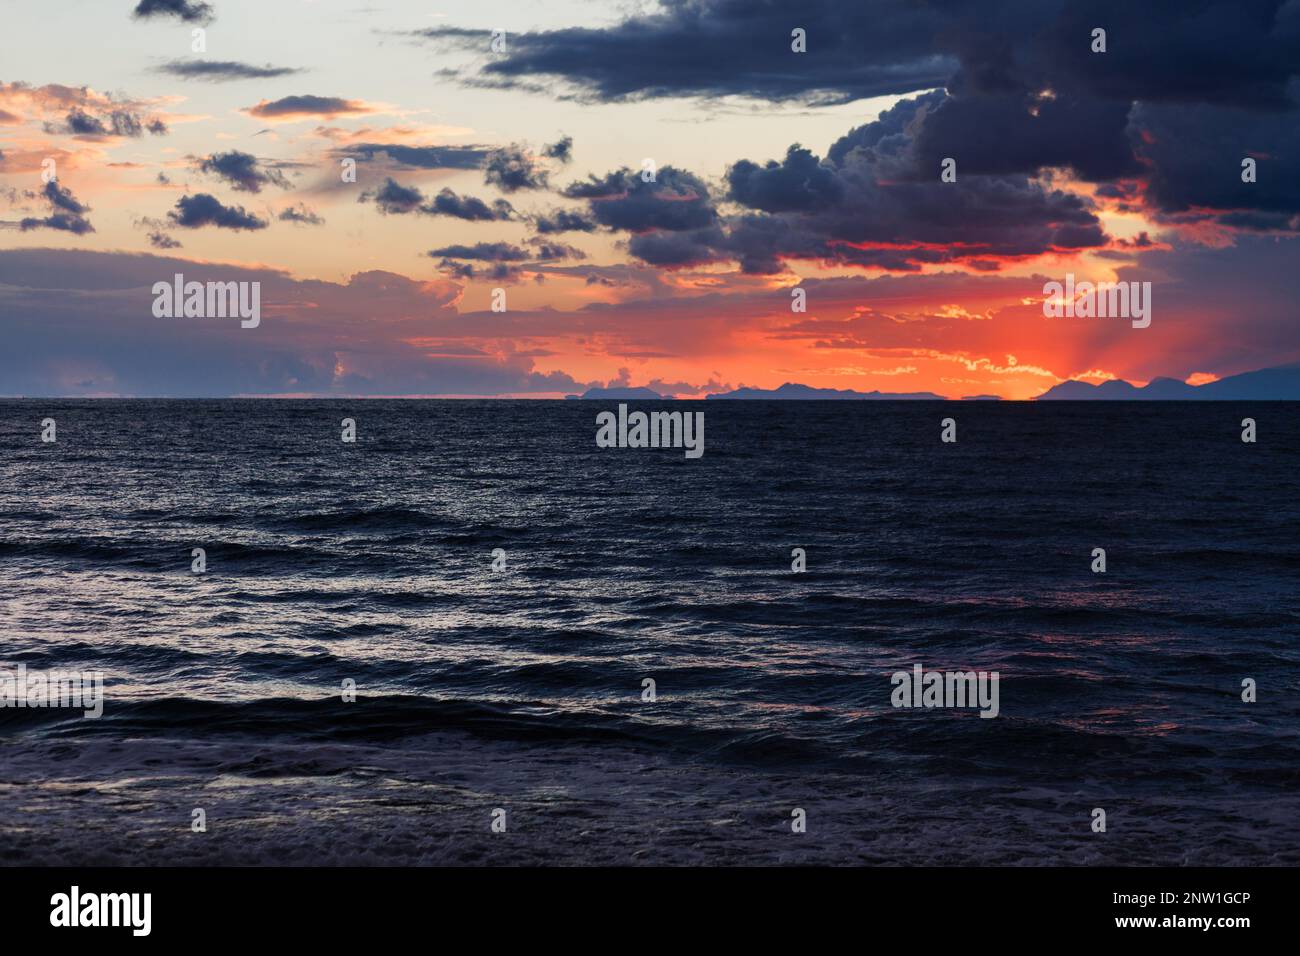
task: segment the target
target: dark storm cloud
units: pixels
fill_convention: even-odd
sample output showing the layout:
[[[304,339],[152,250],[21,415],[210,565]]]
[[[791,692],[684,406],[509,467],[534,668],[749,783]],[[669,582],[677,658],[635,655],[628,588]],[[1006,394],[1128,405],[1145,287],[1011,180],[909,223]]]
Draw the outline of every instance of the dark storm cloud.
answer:
[[[404,186],[388,177],[378,190],[363,192],[358,198],[358,202],[374,202],[382,214],[403,215],[413,213],[435,216],[444,215],[468,221],[508,221],[516,216],[510,203],[504,200],[496,200],[491,205],[475,197],[459,195],[449,188],[445,188],[429,201],[417,187]]]
[[[647,181],[642,172],[624,168],[610,173],[603,177],[589,176],[588,180],[571,183],[562,193],[568,198],[589,200],[589,211],[592,218],[602,225],[612,229],[640,232],[653,229],[673,231],[693,230],[712,225],[718,217],[707,186],[697,175],[671,166],[664,166],[654,171],[654,179]]]
[[[304,72],[298,68],[275,67],[269,64],[260,66],[234,61],[186,60],[175,60],[154,69],[155,71],[180,78],[214,82],[224,82],[242,79],[267,79]]]
[[[1292,0],[1000,0],[921,3],[908,0],[804,0],[797,8],[742,0],[665,0],[649,13],[631,13],[607,28],[572,28],[514,35],[504,54],[490,58],[467,83],[533,89],[558,79],[576,88],[578,97],[606,101],[674,96],[747,96],[773,101],[829,102],[931,90],[923,106],[856,130],[826,155],[833,166],[853,147],[884,148],[892,181],[934,182],[944,158],[956,159],[959,176],[1036,177],[1047,169],[1064,169],[1090,184],[1151,180],[1151,194],[1133,193],[1134,211],[1150,200],[1164,212],[1201,207],[1200,216],[1237,229],[1286,229],[1294,209],[1294,135],[1300,111],[1300,4]],[[730,191],[750,208],[778,215],[828,207],[839,187],[803,153],[779,162],[732,163]],[[1244,190],[1224,172],[1231,153],[1257,155],[1261,188]],[[420,38],[461,46],[482,43],[483,31],[448,27],[417,31]],[[792,53],[789,34],[796,26],[806,31],[807,53]],[[1093,52],[1093,29],[1105,29],[1106,51]],[[887,144],[900,135],[908,140],[905,152]],[[865,131],[882,142],[862,141]]]
[[[238,206],[227,207],[210,194],[201,193],[179,199],[174,209],[167,214],[173,225],[186,228],[197,228],[209,225],[232,230],[258,230],[266,228],[268,223]]]
[[[606,227],[631,233],[626,243],[630,254],[648,263],[671,268],[734,260],[748,273],[763,274],[781,272],[787,261],[802,260],[834,265],[915,272],[927,265],[961,262],[974,269],[993,272],[1005,261],[1104,246],[1108,241],[1089,200],[1022,175],[960,175],[955,183],[939,183],[937,169],[922,181],[913,176],[916,163],[914,135],[938,100],[934,95],[903,101],[874,123],[853,130],[833,146],[824,160],[799,145],[791,146],[782,160],[763,163],[740,159],[728,169],[726,200],[743,208],[740,213],[720,214],[704,182],[691,173],[664,166],[651,184],[627,169],[572,184],[563,194],[588,201],[590,216]]]
[[[1250,231],[1300,228],[1300,145],[1300,117],[1288,117],[1288,122],[1278,122],[1278,115],[1266,112],[1245,112],[1217,106],[1192,106],[1180,104],[1140,104],[1133,113],[1134,146],[1151,167],[1146,199],[1157,211],[1191,220],[1213,216],[1224,224]],[[1243,159],[1255,159],[1255,182],[1242,182]]]
[[[1079,178],[1097,183],[1141,172],[1127,134],[1131,102],[1052,92],[1050,96],[1018,91],[1013,93],[947,97],[935,105],[919,126],[913,146],[912,175],[919,180],[937,178],[941,161],[948,156],[957,159],[959,176],[963,173],[1002,175],[1033,172],[1046,167],[1071,168]]]
[[[561,77],[601,100],[670,95],[718,96],[738,93],[777,100],[814,97],[841,100],[921,90],[941,85],[956,65],[951,57],[936,49],[934,39],[945,19],[932,7],[905,0],[845,3],[838,0],[808,0],[793,10],[780,4],[756,4],[751,0],[665,0],[659,12],[631,17],[610,28],[576,28],[512,35],[505,55],[493,59],[483,68],[482,79],[504,85],[522,84],[535,77]],[[484,31],[449,27],[417,31],[416,37],[466,47],[483,44]],[[806,29],[808,53],[792,53],[792,29]]]
[[[211,4],[194,0],[140,0],[133,11],[133,16],[138,19],[146,19],[160,17],[173,17],[186,22],[207,23],[213,18],[213,10]]]
[[[743,205],[768,212],[808,211],[834,204],[842,196],[843,186],[831,169],[821,164],[811,151],[796,144],[789,147],[784,162],[768,161],[763,167],[747,160],[740,160],[731,167],[727,176],[732,197]]]
[[[803,0],[795,10],[783,4],[756,4],[749,0],[664,0],[653,13],[633,14],[607,28],[571,28],[513,35],[505,53],[483,66],[483,77],[501,84],[521,83],[530,78],[559,77],[598,98],[746,95],[770,100],[824,98],[846,100],[944,87],[980,93],[1036,90],[1042,83],[1104,98],[1232,103],[1254,109],[1292,103],[1300,42],[1300,11],[1288,0],[1010,0],[918,3],[913,0]],[[484,31],[445,26],[414,32],[417,37],[466,47],[483,43]],[[1091,53],[1091,31],[1100,25],[1108,31],[1107,53]],[[807,53],[791,52],[791,30],[806,30]],[[1207,69],[1189,70],[1187,64],[1205,64]]]
[[[649,264],[668,268],[701,265],[730,257],[723,249],[727,244],[727,238],[721,229],[714,227],[687,232],[652,231],[631,236],[628,241],[629,253]]]
[[[490,151],[489,147],[475,146],[413,146],[386,144],[363,143],[351,145],[337,151],[339,156],[349,156],[357,159],[372,160],[378,155],[386,155],[401,168],[414,169],[452,169],[463,170],[476,169],[482,166]]]
[[[197,167],[201,172],[217,176],[231,185],[234,190],[259,193],[265,185],[274,185],[284,188],[290,188],[290,183],[278,168],[264,165],[253,155],[233,150],[228,152],[213,154],[199,161]]]

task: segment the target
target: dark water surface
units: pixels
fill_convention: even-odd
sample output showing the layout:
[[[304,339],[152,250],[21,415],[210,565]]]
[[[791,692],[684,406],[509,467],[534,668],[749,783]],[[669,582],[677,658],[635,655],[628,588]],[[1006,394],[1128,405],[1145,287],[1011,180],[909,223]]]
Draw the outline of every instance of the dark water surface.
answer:
[[[107,702],[98,721],[68,710],[0,708],[0,859],[5,863],[955,863],[1300,864],[1300,406],[1291,403],[676,403],[706,413],[705,453],[595,448],[595,415],[615,402],[74,401],[0,401],[0,665],[103,671]],[[1001,714],[892,708],[889,675],[919,662],[928,668],[999,671]],[[940,443],[940,418],[957,418],[959,442]],[[190,574],[191,548],[207,549],[208,573]],[[57,444],[38,441],[43,417],[57,419]],[[341,418],[357,419],[358,443],[340,442]],[[790,573],[793,547],[807,549],[808,573]],[[508,833],[489,832],[494,807],[507,809]],[[1259,442],[1239,440],[1245,416],[1258,420]],[[1094,547],[1107,549],[1107,574],[1089,571]],[[808,833],[790,832],[793,807],[807,810]],[[1090,832],[1093,807],[1107,810],[1107,833]],[[1258,703],[1241,702],[1245,677],[1258,681]],[[190,832],[195,807],[206,809],[208,833]],[[643,678],[657,681],[658,700],[641,701]],[[506,571],[491,570],[494,548],[505,549]],[[357,682],[358,700],[340,699],[346,679]]]

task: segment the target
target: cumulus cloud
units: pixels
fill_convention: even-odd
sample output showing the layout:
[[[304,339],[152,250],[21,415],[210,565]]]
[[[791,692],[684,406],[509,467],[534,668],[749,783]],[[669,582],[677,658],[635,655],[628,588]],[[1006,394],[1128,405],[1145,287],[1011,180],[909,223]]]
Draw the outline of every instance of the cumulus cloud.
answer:
[[[210,194],[201,193],[180,198],[167,216],[174,225],[185,228],[197,228],[208,226],[234,230],[259,230],[267,227],[268,222],[246,212],[241,206],[226,206]]]
[[[733,260],[750,274],[781,273],[789,261],[913,272],[926,265],[959,262],[973,269],[991,271],[1007,261],[1106,246],[1108,240],[1089,199],[1026,176],[960,174],[957,183],[938,183],[938,167],[921,177],[915,135],[945,94],[939,93],[904,100],[872,122],[851,131],[830,147],[826,159],[795,143],[781,160],[738,160],[727,170],[727,196],[714,198],[700,176],[670,167],[661,168],[652,183],[628,168],[572,184],[563,191],[570,198],[588,200],[590,217],[606,227],[629,232],[628,249],[634,256],[654,265],[677,267]],[[717,208],[722,198],[742,208],[739,213],[722,215]]]
[[[700,177],[672,166],[662,166],[649,181],[642,173],[625,167],[601,177],[592,175],[565,188],[562,194],[569,198],[589,200],[589,212],[597,222],[609,228],[638,232],[654,229],[674,231],[696,229],[714,224],[718,216],[708,188]]]

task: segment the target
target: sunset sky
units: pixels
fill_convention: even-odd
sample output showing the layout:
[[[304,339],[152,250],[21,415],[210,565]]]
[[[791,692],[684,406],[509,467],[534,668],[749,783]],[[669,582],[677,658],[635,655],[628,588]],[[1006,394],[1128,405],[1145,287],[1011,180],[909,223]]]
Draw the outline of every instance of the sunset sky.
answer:
[[[376,395],[559,397],[595,385],[643,385],[687,399],[744,385],[771,388],[788,381],[835,388],[1030,398],[1067,379],[1147,381],[1161,375],[1199,382],[1300,360],[1300,1],[970,2],[699,0],[657,3],[550,0],[448,4],[384,0],[5,0],[0,84],[0,395],[133,396]],[[262,322],[155,318],[151,286],[180,272],[188,279],[262,282]],[[1152,282],[1152,325],[1138,330],[1122,319],[1043,317],[1043,285],[1075,278]],[[807,291],[807,312],[791,312],[793,287]],[[940,181],[943,159],[956,160],[956,182]],[[505,289],[506,312],[490,311],[493,289]],[[1106,29],[1106,52],[1092,52],[1094,28]],[[1256,160],[1256,182],[1242,182],[1244,158]],[[791,50],[794,29],[806,31],[806,53]]]

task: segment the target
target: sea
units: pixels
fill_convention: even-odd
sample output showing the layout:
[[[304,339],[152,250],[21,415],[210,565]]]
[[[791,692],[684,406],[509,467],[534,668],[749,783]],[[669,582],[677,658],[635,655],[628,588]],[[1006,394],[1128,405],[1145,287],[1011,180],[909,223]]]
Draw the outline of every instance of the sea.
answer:
[[[705,412],[705,450],[596,447],[596,416],[617,400],[0,400],[0,673],[67,671],[102,675],[102,716],[66,707],[0,706],[0,865],[1297,865],[1300,856],[1300,404],[1279,402],[632,402],[634,410]],[[967,707],[895,707],[893,674],[916,668],[999,675],[998,716]]]

